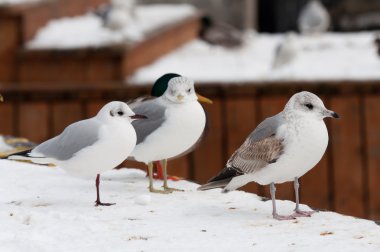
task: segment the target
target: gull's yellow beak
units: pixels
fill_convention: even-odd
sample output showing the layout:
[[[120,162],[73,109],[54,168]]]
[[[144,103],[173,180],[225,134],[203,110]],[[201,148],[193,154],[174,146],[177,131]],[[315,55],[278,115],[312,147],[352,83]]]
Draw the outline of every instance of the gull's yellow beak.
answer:
[[[209,99],[205,97],[198,94],[196,94],[199,102],[208,103],[209,104],[213,104],[212,100]]]
[[[3,102],[4,100],[2,95],[0,93],[0,102]]]
[[[177,97],[178,101],[183,102],[181,101],[185,98],[184,97],[183,95],[178,95]]]

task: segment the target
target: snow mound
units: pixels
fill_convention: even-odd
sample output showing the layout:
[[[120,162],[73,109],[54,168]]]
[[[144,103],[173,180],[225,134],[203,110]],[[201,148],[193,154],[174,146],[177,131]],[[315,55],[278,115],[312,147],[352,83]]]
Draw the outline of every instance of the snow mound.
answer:
[[[0,6],[5,5],[9,5],[22,4],[33,3],[38,2],[47,1],[49,0],[0,0]]]
[[[195,191],[198,185],[187,181],[171,182],[170,186],[186,190],[186,192],[176,192],[169,195],[148,194],[147,189],[148,182],[144,172],[132,169],[113,170],[102,175],[101,189],[102,199],[106,202],[116,202],[116,205],[109,207],[94,207],[95,193],[94,181],[69,176],[58,168],[52,168],[21,163],[4,160],[0,160],[0,247],[0,251],[233,251],[376,251],[380,250],[380,228],[374,222],[341,215],[331,212],[322,212],[314,214],[311,218],[301,218],[291,221],[276,221],[271,218],[271,201],[264,202],[254,194],[237,191],[222,195],[219,190],[203,192]],[[281,214],[290,214],[295,205],[291,201],[278,201],[278,209]],[[149,204],[136,204],[136,199],[140,200]],[[156,187],[161,186],[161,181],[157,181]],[[302,205],[304,210],[308,206]]]
[[[91,13],[81,16],[52,20],[45,26],[39,30],[35,38],[28,43],[26,47],[32,49],[50,48],[63,49],[67,49],[91,47],[98,47],[108,45],[130,42],[135,42],[143,40],[146,35],[151,32],[167,25],[172,24],[185,19],[195,14],[197,10],[190,5],[184,4],[155,4],[157,5],[136,6],[135,18],[124,30],[116,31],[104,27],[101,18]]]
[[[319,36],[297,36],[295,43],[297,54],[292,62],[278,69],[272,68],[276,48],[284,39],[284,35],[248,34],[244,47],[234,50],[228,49],[218,46],[212,46],[200,40],[192,41],[173,52],[162,57],[150,65],[141,68],[132,76],[128,79],[128,83],[139,84],[153,83],[160,76],[169,72],[176,72],[189,77],[199,82],[238,83],[254,81],[293,80],[380,80],[380,60],[377,54],[376,47],[374,43],[375,33],[367,32],[361,33],[329,33]]]

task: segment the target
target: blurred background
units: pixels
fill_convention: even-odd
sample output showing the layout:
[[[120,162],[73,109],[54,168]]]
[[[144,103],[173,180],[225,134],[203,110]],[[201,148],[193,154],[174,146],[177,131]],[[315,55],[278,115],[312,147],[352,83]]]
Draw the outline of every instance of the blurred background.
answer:
[[[102,105],[111,100],[126,100],[149,94],[153,82],[165,73],[174,72],[195,79],[197,92],[212,99],[214,104],[205,106],[209,121],[209,131],[202,143],[193,153],[169,162],[169,173],[203,184],[221,169],[229,157],[261,120],[281,111],[291,95],[302,90],[314,92],[322,98],[327,107],[341,115],[341,120],[326,120],[331,135],[328,150],[318,166],[301,178],[301,201],[314,208],[331,210],[359,217],[380,220],[380,111],[380,2],[376,0],[327,0],[319,1],[297,0],[187,0],[166,1],[153,0],[0,0],[0,92],[5,100],[0,105],[0,155],[32,146],[60,133],[70,123],[95,115]],[[278,186],[277,198],[294,200],[293,184],[286,183]],[[269,188],[252,183],[242,189],[269,197]],[[145,168],[142,164],[126,162],[123,166]]]

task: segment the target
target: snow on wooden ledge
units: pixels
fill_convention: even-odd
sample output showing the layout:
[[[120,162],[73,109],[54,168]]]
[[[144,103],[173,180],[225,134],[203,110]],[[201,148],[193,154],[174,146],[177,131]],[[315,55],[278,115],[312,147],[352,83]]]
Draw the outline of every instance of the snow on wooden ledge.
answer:
[[[101,189],[102,199],[107,202],[116,202],[116,206],[106,207],[94,207],[95,191],[94,181],[70,176],[58,168],[51,168],[15,162],[0,160],[0,251],[228,251],[380,251],[380,227],[371,221],[341,215],[331,212],[322,212],[314,214],[311,218],[301,218],[291,221],[278,221],[271,218],[271,201],[264,202],[256,195],[239,191],[223,194],[218,190],[203,192],[195,191],[198,185],[186,181],[172,182],[171,186],[183,189],[187,192],[176,192],[169,195],[149,194],[147,190],[148,182],[143,171],[132,169],[113,170],[102,175]],[[293,202],[278,200],[278,209],[281,214],[290,214],[295,206]],[[156,181],[156,187],[161,186],[161,181]],[[302,204],[303,209],[309,208]]]
[[[46,1],[48,0],[1,0],[0,2],[0,6],[4,5],[8,5],[23,4],[34,3],[39,2]]]
[[[168,72],[175,72],[191,78],[198,82],[238,83],[260,81],[281,81],[286,80],[290,81],[299,80],[303,81],[310,80],[326,81],[337,80],[380,80],[380,62],[374,42],[376,32],[358,32],[356,33],[327,33],[320,36],[297,36],[295,48],[297,52],[294,61],[278,69],[272,69],[275,50],[284,38],[285,34],[247,34],[244,46],[233,50],[217,46],[211,46],[201,40],[195,40],[160,58],[156,62],[141,68],[133,75],[127,78],[128,83],[141,84],[152,83],[161,75]]]

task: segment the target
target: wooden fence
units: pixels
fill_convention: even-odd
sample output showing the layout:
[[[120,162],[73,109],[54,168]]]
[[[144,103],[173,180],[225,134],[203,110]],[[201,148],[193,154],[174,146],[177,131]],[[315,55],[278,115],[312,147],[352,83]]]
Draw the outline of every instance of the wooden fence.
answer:
[[[307,90],[315,93],[322,97],[327,107],[337,112],[342,118],[338,120],[326,119],[330,136],[329,147],[321,162],[312,170],[301,178],[301,201],[315,208],[327,209],[350,215],[380,220],[380,196],[379,192],[380,171],[380,81],[367,82],[311,82],[219,84],[197,84],[197,91],[201,94],[213,99],[214,105],[204,105],[208,115],[210,129],[207,136],[200,146],[192,154],[169,162],[169,173],[201,183],[205,182],[222,168],[229,157],[261,120],[282,110],[289,97],[298,91]],[[13,86],[9,85],[0,86],[0,91],[6,99],[0,106],[0,133],[27,137],[36,142],[40,142],[59,133],[70,123],[94,115],[102,105],[111,100],[125,100],[149,93],[151,87],[124,86],[119,83],[110,83],[106,85],[56,85],[52,86],[42,85]],[[294,200],[292,183],[285,183],[278,186],[277,198]],[[252,183],[243,188],[263,196],[269,196],[268,188]],[[140,164],[128,164],[133,166],[144,167]]]

